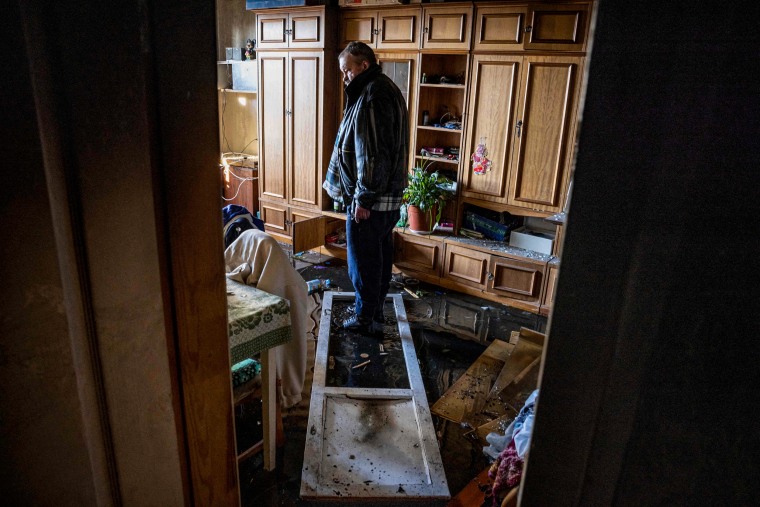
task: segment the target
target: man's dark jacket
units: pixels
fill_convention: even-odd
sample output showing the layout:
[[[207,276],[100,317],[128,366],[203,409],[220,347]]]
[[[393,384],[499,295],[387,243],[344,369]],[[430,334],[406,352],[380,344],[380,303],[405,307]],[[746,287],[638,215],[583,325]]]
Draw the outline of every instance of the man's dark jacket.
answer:
[[[343,202],[348,208],[354,200],[363,208],[379,211],[399,210],[402,200],[403,190],[407,183],[409,136],[407,106],[401,93],[392,80],[383,74],[379,65],[373,63],[369,68],[353,79],[346,88],[346,105],[323,187],[333,199]]]

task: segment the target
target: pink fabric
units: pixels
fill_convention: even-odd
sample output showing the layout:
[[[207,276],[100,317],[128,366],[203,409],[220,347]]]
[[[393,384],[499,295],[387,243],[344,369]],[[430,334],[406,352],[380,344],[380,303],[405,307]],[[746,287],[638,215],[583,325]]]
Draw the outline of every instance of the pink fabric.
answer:
[[[524,461],[517,453],[513,439],[508,446],[500,453],[498,457],[489,470],[488,475],[494,482],[492,488],[493,507],[499,507],[498,497],[504,492],[519,484],[521,478]]]

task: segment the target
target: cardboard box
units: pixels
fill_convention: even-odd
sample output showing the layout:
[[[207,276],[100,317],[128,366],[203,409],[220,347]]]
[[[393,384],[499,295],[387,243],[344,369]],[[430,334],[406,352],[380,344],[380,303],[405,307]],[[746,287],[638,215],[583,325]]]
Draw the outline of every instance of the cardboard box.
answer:
[[[511,231],[509,242],[510,246],[522,248],[546,254],[551,254],[555,237],[555,233],[543,230],[538,230],[530,229],[527,225]]]

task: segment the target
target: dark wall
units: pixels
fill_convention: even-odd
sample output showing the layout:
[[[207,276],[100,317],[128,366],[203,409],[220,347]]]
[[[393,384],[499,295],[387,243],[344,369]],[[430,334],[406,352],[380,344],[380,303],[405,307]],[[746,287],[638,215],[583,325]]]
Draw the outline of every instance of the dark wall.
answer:
[[[549,337],[534,437],[526,474],[522,505],[749,505],[757,502],[760,442],[755,409],[760,406],[757,265],[758,180],[760,131],[758,5],[705,2],[600,2],[598,14],[571,206],[554,313],[549,324]]]

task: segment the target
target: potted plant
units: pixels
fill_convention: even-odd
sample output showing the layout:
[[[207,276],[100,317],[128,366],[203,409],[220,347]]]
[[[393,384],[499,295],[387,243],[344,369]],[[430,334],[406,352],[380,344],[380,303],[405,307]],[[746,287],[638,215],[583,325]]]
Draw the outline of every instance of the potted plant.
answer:
[[[429,160],[423,159],[421,163],[414,167],[409,177],[408,186],[404,189],[403,200],[407,207],[408,226],[410,231],[420,234],[431,234],[434,227],[440,220],[444,202],[455,195],[451,188],[452,180],[439,174],[438,171],[431,172],[427,171]]]

